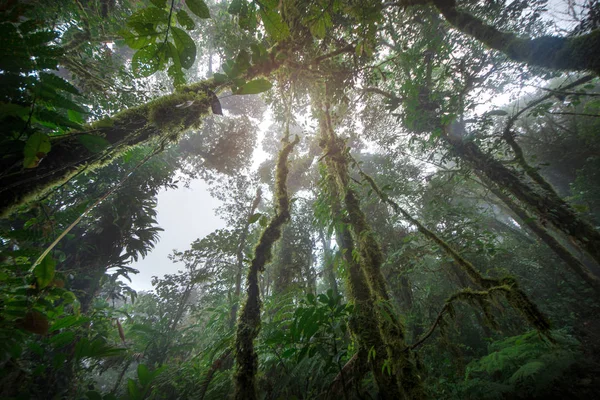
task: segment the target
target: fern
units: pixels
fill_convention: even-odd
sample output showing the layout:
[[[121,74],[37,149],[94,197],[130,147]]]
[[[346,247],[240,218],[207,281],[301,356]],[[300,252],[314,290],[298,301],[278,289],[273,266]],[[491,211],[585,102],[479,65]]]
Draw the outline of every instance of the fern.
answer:
[[[556,343],[551,343],[539,336],[536,331],[532,331],[523,335],[512,337],[492,343],[489,348],[490,354],[472,362],[467,367],[466,381],[460,386],[465,398],[489,399],[506,398],[531,398],[542,397],[552,386],[577,360],[579,343],[563,331],[553,331],[552,336]]]

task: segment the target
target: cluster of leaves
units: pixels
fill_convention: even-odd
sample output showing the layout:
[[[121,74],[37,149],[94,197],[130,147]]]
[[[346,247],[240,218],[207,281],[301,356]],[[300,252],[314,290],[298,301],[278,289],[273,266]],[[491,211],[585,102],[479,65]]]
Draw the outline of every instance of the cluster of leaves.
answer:
[[[88,110],[80,104],[81,97],[79,92],[75,87],[55,73],[64,51],[56,44],[59,33],[44,26],[43,22],[35,19],[28,19],[22,15],[28,10],[28,6],[16,6],[9,12],[3,12],[0,16],[0,56],[1,83],[2,91],[0,98],[1,105],[0,122],[3,126],[0,147],[1,161],[3,169],[35,168],[51,149],[51,137],[63,135],[71,129],[81,127]],[[80,139],[85,146],[94,146],[90,141],[90,135],[83,135]]]
[[[489,348],[489,354],[468,364],[466,371],[465,382],[461,385],[465,398],[489,399],[504,398],[547,398],[549,392],[553,391],[559,384],[556,380],[563,379],[569,379],[565,374],[571,366],[575,364],[580,354],[578,349],[579,343],[574,338],[562,331],[553,331],[552,336],[556,343],[550,343],[535,332],[529,332],[525,334],[508,338],[492,343]]]
[[[185,76],[183,70],[191,68],[196,60],[196,46],[194,41],[185,30],[175,26],[175,23],[190,31],[195,29],[195,23],[185,9],[174,10],[174,1],[168,6],[166,0],[153,0],[150,7],[140,9],[129,17],[127,21],[127,28],[119,31],[127,45],[136,51],[132,59],[133,72],[138,76],[147,77],[166,67],[170,60],[170,65],[166,71],[173,80],[176,87],[185,83]],[[198,17],[203,19],[210,18],[209,8],[203,0],[191,0],[186,2],[188,9]]]

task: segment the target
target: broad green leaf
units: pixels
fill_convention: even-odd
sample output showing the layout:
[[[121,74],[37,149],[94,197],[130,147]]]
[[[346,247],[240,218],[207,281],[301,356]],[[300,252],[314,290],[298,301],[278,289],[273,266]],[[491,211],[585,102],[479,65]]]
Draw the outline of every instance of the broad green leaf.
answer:
[[[87,134],[83,134],[78,136],[77,137],[78,141],[88,150],[93,153],[98,153],[102,151],[112,144],[104,138],[100,136]]]
[[[273,40],[277,42],[285,39],[290,35],[289,29],[287,25],[280,16],[275,9],[271,9],[261,8],[259,12],[262,21],[266,32]]]
[[[202,0],[186,0],[186,4],[191,11],[196,15],[201,18],[205,19],[210,18],[210,12],[208,7],[204,1]]]
[[[167,46],[167,52],[169,57],[173,63],[167,70],[168,75],[172,78],[176,87],[183,85],[186,81],[184,71],[183,73],[179,52],[174,44],[168,41]]]
[[[24,155],[23,166],[26,168],[34,168],[38,165],[40,160],[50,151],[51,147],[49,136],[45,134],[40,132],[36,132],[28,139],[25,145],[24,151]]]
[[[228,12],[233,15],[239,15],[241,11],[242,7],[242,2],[244,1],[245,3],[245,0],[232,0],[228,8]]]
[[[68,110],[67,113],[69,120],[75,123],[79,124],[83,124],[85,121],[83,117],[82,113],[72,110]]]
[[[80,95],[79,90],[72,85],[67,81],[60,77],[54,74],[43,72],[39,73],[40,81],[44,84],[55,88],[56,89],[62,90],[75,95]]]
[[[158,53],[159,48],[157,44],[153,43],[137,51],[134,55],[132,59],[132,68],[135,75],[142,77],[146,77],[150,76],[156,72],[160,67],[160,57]]]
[[[124,38],[125,42],[130,48],[135,49],[141,49],[155,41],[156,37],[155,35],[143,35],[136,33],[131,32],[128,30],[124,29],[119,31],[119,35]]]
[[[195,60],[196,56],[196,46],[194,42],[190,36],[183,30],[176,27],[171,27],[174,42],[179,53],[181,65],[183,68],[187,69],[191,68]]]
[[[310,25],[310,31],[313,36],[319,39],[323,39],[325,37],[326,31],[326,23],[324,18],[320,18]]]
[[[142,386],[148,386],[151,382],[152,378],[152,374],[144,364],[139,364],[137,368],[137,370],[138,378]]]
[[[47,286],[54,278],[56,261],[48,254],[34,269],[33,273],[37,279],[37,283],[39,288],[43,288]]]
[[[248,224],[252,224],[259,220],[262,216],[264,214],[260,213],[256,213],[251,216],[250,217],[248,221],[250,223]]]
[[[271,89],[272,85],[268,80],[260,78],[262,79],[257,79],[249,82],[239,88],[236,94],[240,95],[255,94],[261,93]]]
[[[184,26],[187,30],[191,30],[195,28],[195,23],[185,10],[182,9],[178,11],[176,15],[178,23],[182,26]]]

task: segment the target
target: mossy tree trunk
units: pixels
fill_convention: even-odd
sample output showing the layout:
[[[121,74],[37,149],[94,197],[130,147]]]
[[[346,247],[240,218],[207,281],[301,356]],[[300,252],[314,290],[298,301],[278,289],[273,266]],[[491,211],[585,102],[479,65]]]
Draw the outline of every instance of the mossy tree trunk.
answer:
[[[335,237],[347,271],[346,286],[346,293],[350,303],[354,304],[354,312],[349,324],[349,328],[357,344],[357,363],[366,364],[373,374],[381,399],[400,399],[402,392],[395,378],[384,371],[385,364],[387,356],[385,344],[379,326],[376,310],[376,301],[369,286],[364,272],[354,256],[355,252],[354,241],[348,228],[347,221],[344,221],[339,193],[333,175],[329,175],[328,180],[331,210],[335,223]],[[357,387],[362,377],[353,380]],[[339,395],[340,389],[331,395]],[[362,372],[366,372],[366,368],[359,368]],[[343,380],[347,380],[351,377],[344,377]]]
[[[443,137],[457,155],[473,168],[500,187],[507,190],[520,201],[542,221],[546,221],[550,223],[558,230],[570,238],[593,258],[596,262],[600,264],[600,232],[587,222],[582,219],[566,202],[556,195],[552,196],[545,190],[539,190],[524,180],[514,171],[508,168],[490,155],[485,153],[474,143],[470,141],[465,141],[458,135],[444,133]]]
[[[234,286],[233,304],[230,313],[230,326],[233,330],[235,326],[241,293],[242,277],[244,262],[244,250],[246,246],[247,238],[249,232],[250,222],[250,218],[256,211],[262,197],[262,192],[259,186],[254,199],[248,210],[245,222],[241,231],[236,252],[236,272]]]
[[[433,0],[433,3],[451,25],[462,32],[473,37],[487,46],[505,54],[512,60],[525,63],[532,66],[538,66],[556,70],[591,71],[600,74],[600,29],[596,29],[587,34],[567,37],[545,36],[534,38],[520,37],[513,33],[503,32],[472,15],[457,8],[456,0]],[[409,0],[406,3],[414,2]]]
[[[521,222],[525,226],[553,251],[572,271],[596,291],[597,295],[600,295],[600,279],[596,276],[578,259],[564,246],[544,227],[532,217],[509,196],[487,179],[479,171],[475,173],[483,181],[484,185],[510,209]]]
[[[337,238],[341,241],[346,262],[352,261],[360,269],[353,278],[366,280],[366,285],[362,282],[360,289],[370,292],[371,304],[361,306],[367,308],[372,318],[376,315],[376,321],[365,321],[358,329],[367,329],[371,332],[357,335],[358,339],[367,335],[374,335],[374,331],[378,329],[384,346],[386,358],[381,368],[387,372],[382,376],[378,376],[380,365],[373,365],[373,372],[382,395],[386,398],[420,399],[425,397],[422,385],[409,349],[405,342],[404,329],[397,317],[389,296],[381,268],[384,258],[378,242],[361,209],[357,193],[351,188],[348,167],[350,159],[345,141],[335,135],[329,112],[329,104],[325,103],[325,113],[321,118],[320,125],[325,163],[328,173],[331,177],[331,184],[344,207],[347,217],[345,235]],[[350,285],[358,285],[358,281],[350,281]],[[376,357],[382,357],[379,350]]]
[[[272,259],[272,247],[280,237],[282,226],[290,220],[290,206],[286,183],[288,172],[287,160],[289,155],[298,141],[298,136],[293,142],[289,142],[287,132],[283,141],[283,147],[279,155],[276,172],[276,183],[275,187],[276,207],[275,215],[264,230],[254,251],[254,257],[251,263],[247,278],[247,297],[238,320],[235,345],[237,366],[235,377],[235,390],[234,399],[239,400],[251,400],[258,399],[255,380],[256,373],[258,369],[258,357],[254,349],[254,341],[260,330],[260,322],[261,304],[259,282],[259,273],[264,271],[265,266]]]

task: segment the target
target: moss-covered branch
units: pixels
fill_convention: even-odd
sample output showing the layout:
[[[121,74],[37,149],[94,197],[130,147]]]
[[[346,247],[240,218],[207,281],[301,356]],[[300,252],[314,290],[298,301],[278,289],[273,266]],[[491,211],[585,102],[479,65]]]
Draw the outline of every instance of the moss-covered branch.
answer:
[[[596,295],[600,295],[600,279],[591,272],[588,267],[584,264],[575,256],[553,236],[549,233],[547,229],[531,216],[511,198],[493,183],[477,171],[475,173],[483,183],[482,184],[487,188],[510,209],[521,222],[525,226],[532,232],[554,252],[571,270],[588,284],[596,293]]]
[[[208,113],[215,98],[215,92],[218,86],[211,78],[204,81],[182,87],[177,92],[151,101],[143,105],[126,110],[113,116],[89,125],[85,130],[73,132],[68,135],[52,138],[51,149],[36,168],[23,168],[16,172],[0,175],[0,218],[14,212],[17,207],[40,199],[55,187],[64,183],[83,169],[92,170],[107,164],[131,147],[160,140],[164,143],[177,141],[184,132],[199,125]],[[248,79],[270,73],[281,65],[273,58],[250,68],[244,76]],[[83,135],[99,136],[107,145],[105,149],[99,152],[93,152],[87,149],[82,140]],[[18,164],[23,160],[16,160]]]
[[[528,209],[536,214],[541,219],[549,222],[560,231],[572,239],[584,250],[600,264],[600,232],[589,223],[583,219],[563,200],[556,196],[549,196],[546,191],[539,190],[523,180],[517,172],[507,167],[490,155],[483,152],[474,142],[462,140],[461,135],[452,135],[453,126],[446,126],[441,136],[452,146],[453,151],[473,168],[479,171],[487,178],[502,188],[507,190],[525,205]]]
[[[451,25],[462,32],[473,37],[489,47],[505,54],[514,61],[523,62],[533,66],[538,66],[557,70],[590,71],[600,75],[600,28],[584,35],[567,37],[545,36],[534,38],[520,37],[513,33],[503,32],[472,15],[457,8],[456,0],[433,0],[433,3]]]
[[[286,134],[283,141],[283,147],[277,160],[275,189],[276,205],[275,215],[262,233],[254,252],[254,257],[251,263],[247,278],[247,299],[243,306],[238,320],[235,346],[237,366],[235,378],[235,400],[253,400],[258,398],[256,389],[255,378],[258,367],[257,355],[254,349],[254,341],[260,330],[260,318],[261,306],[260,291],[258,283],[258,277],[272,257],[272,248],[276,241],[280,238],[282,226],[290,220],[290,205],[287,190],[287,178],[289,169],[287,165],[288,157],[299,140],[298,136],[290,143]]]
[[[373,190],[380,198],[384,202],[390,205],[396,213],[401,215],[412,224],[416,226],[419,232],[435,243],[446,252],[465,273],[473,283],[482,288],[488,290],[494,287],[503,287],[507,289],[504,293],[507,302],[516,310],[536,329],[541,332],[546,334],[550,328],[550,323],[546,317],[519,287],[515,279],[511,277],[496,279],[484,277],[474,266],[471,262],[467,260],[455,250],[445,241],[432,231],[427,228],[390,198],[382,191],[371,177],[362,171],[359,172],[366,182],[367,181]]]

